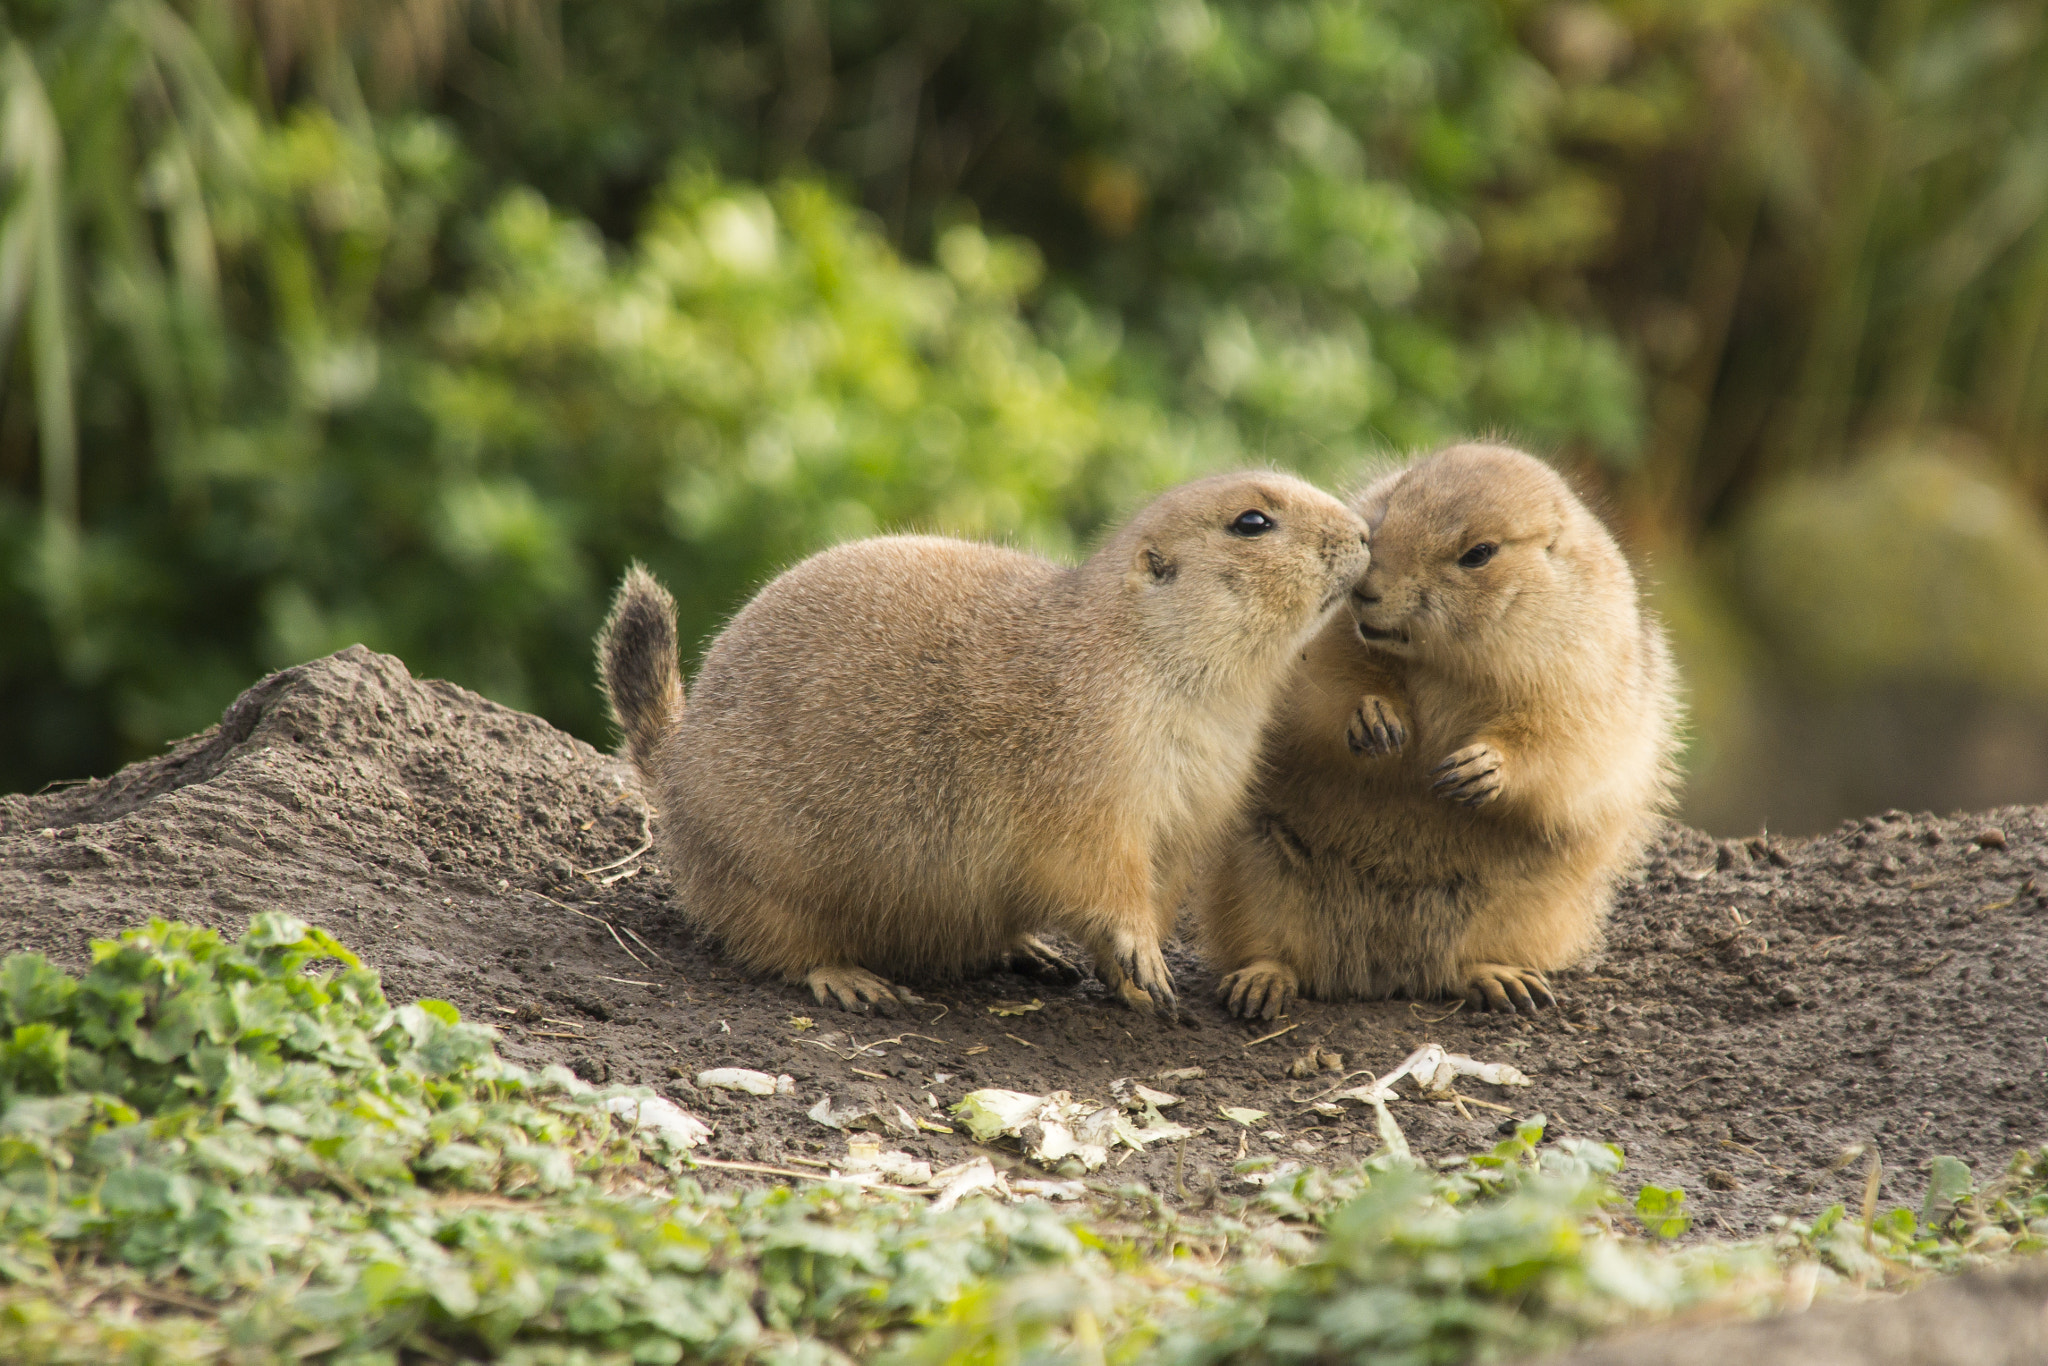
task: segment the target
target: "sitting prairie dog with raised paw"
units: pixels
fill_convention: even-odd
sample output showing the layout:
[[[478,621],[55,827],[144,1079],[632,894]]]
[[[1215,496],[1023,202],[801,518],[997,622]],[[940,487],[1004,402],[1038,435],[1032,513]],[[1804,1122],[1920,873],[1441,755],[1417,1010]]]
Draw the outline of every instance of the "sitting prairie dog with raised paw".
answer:
[[[1290,476],[1256,473],[1206,478],[1160,496],[1080,566],[1063,566],[1005,548],[928,536],[885,537],[845,544],[799,563],[766,586],[714,641],[685,703],[672,600],[642,569],[629,571],[599,640],[600,674],[629,754],[648,782],[665,869],[685,914],[746,965],[808,985],[819,1002],[889,1013],[913,995],[890,979],[948,977],[1005,966],[1072,978],[1079,975],[1036,934],[1053,928],[1087,946],[1099,976],[1132,1007],[1179,1013],[1162,946],[1199,864],[1213,855],[1255,771],[1260,730],[1295,658],[1344,600],[1368,561],[1364,523],[1339,501]]]
[[[1611,535],[1550,467],[1510,447],[1476,444],[1453,447],[1376,481],[1353,501],[1372,530],[1372,563],[1341,614],[1306,649],[1264,736],[1263,775],[1217,869],[1195,895],[1207,954],[1224,975],[1219,994],[1237,1015],[1274,1018],[1299,994],[1318,999],[1461,995],[1474,1006],[1527,1011],[1555,1002],[1543,973],[1571,965],[1599,942],[1615,882],[1635,865],[1673,795],[1680,706],[1668,647]]]

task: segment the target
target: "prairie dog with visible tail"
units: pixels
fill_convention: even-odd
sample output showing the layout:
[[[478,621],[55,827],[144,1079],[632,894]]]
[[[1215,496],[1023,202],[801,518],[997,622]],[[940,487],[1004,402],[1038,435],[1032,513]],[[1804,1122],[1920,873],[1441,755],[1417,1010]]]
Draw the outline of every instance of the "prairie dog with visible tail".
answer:
[[[1506,446],[1458,445],[1373,482],[1353,503],[1372,529],[1371,565],[1342,614],[1311,643],[1277,705],[1265,738],[1263,773],[1214,875],[1197,893],[1197,916],[1227,1004],[1238,1015],[1275,1017],[1297,993],[1319,999],[1462,994],[1476,1006],[1530,1010],[1553,1000],[1543,973],[1573,964],[1599,941],[1615,881],[1634,866],[1673,795],[1680,709],[1669,649],[1610,533],[1548,466]]]
[[[951,976],[1002,966],[1077,976],[1036,933],[1056,928],[1088,947],[1101,978],[1133,1006],[1178,1011],[1162,948],[1198,864],[1213,853],[1254,774],[1260,730],[1293,659],[1344,599],[1368,562],[1364,523],[1337,500],[1287,475],[1258,473],[1212,477],[1171,491],[1149,505],[1078,567],[988,545],[927,536],[885,537],[845,544],[801,562],[765,587],[715,639],[685,703],[671,599],[642,569],[629,571],[599,640],[600,673],[629,754],[649,783],[664,866],[685,913],[745,964],[809,986],[820,1003],[888,1012],[910,995],[889,978]]]

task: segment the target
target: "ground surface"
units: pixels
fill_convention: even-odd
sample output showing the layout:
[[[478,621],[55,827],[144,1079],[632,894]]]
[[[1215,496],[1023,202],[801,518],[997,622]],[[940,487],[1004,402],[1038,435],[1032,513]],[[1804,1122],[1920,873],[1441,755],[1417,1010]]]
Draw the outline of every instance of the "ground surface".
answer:
[[[232,935],[257,911],[282,908],[330,929],[381,972],[394,1000],[435,995],[500,1028],[511,1059],[568,1063],[585,1077],[662,1086],[717,1125],[713,1156],[774,1165],[843,1151],[842,1137],[806,1117],[820,1096],[883,1102],[929,1118],[976,1086],[1107,1098],[1111,1080],[1199,1066],[1207,1076],[1158,1084],[1187,1100],[1173,1115],[1201,1131],[1185,1148],[1130,1157],[1114,1175],[1168,1190],[1230,1184],[1240,1154],[1335,1163],[1371,1150],[1370,1116],[1324,1120],[1305,1103],[1338,1079],[1289,1080],[1283,1069],[1313,1045],[1343,1053],[1346,1069],[1386,1070],[1422,1041],[1522,1068],[1536,1084],[1511,1092],[1468,1081],[1467,1095],[1626,1146],[1629,1181],[1684,1186],[1706,1232],[1757,1233],[1771,1216],[1861,1200],[1865,1160],[1844,1150],[1874,1143],[1884,1162],[1884,1200],[1919,1204],[1928,1157],[1951,1152],[1985,1172],[2048,1134],[2048,812],[2021,807],[1950,819],[1888,812],[1814,840],[1726,842],[1674,828],[1620,900],[1605,958],[1561,981],[1566,1008],[1532,1020],[1454,1013],[1440,1003],[1304,1004],[1275,1040],[1208,1003],[1216,978],[1186,950],[1171,955],[1196,1026],[1168,1026],[1128,1014],[1092,983],[1069,989],[1008,976],[926,989],[930,1005],[894,1022],[845,1015],[779,983],[750,980],[688,929],[649,854],[619,863],[644,843],[645,811],[626,767],[542,723],[443,683],[414,681],[398,661],[359,648],[264,679],[233,706],[218,728],[104,781],[0,801],[0,952],[33,949],[82,964],[90,941],[157,914],[211,924]],[[1489,1144],[1506,1110],[1409,1101],[1392,1107],[1419,1153],[1438,1156]],[[693,1091],[686,1078],[726,1064],[790,1074],[795,1097],[734,1098]],[[888,1142],[943,1163],[972,1152],[966,1137],[921,1133]],[[1247,1129],[1218,1114],[1220,1104],[1269,1112]],[[999,1016],[990,1007],[1036,1001],[1042,1008]]]
[[[1732,1361],[1748,1366],[2038,1366],[2048,1358],[2048,1263],[2033,1257],[2001,1271],[1968,1273],[1901,1296],[1815,1306],[1807,1312],[1739,1325],[1678,1324],[1640,1332],[1623,1332],[1546,1359],[1545,1366],[1725,1366]]]

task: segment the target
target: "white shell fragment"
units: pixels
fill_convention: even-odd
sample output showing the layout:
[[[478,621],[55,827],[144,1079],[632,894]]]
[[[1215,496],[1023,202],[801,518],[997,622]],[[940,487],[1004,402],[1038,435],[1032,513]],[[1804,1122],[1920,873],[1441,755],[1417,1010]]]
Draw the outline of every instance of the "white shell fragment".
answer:
[[[1531,1086],[1531,1079],[1511,1065],[1503,1063],[1483,1063],[1463,1055],[1447,1053],[1441,1045],[1430,1043],[1418,1048],[1391,1071],[1371,1084],[1336,1092],[1333,1098],[1373,1104],[1399,1098],[1393,1086],[1403,1077],[1411,1078],[1426,1096],[1448,1093],[1459,1076],[1470,1076],[1496,1086]]]
[[[700,1088],[733,1090],[757,1096],[795,1095],[794,1079],[786,1075],[779,1076],[743,1068],[720,1068],[700,1072],[695,1079],[695,1085]]]
[[[1139,1150],[1152,1142],[1165,1141],[1176,1141],[1192,1136],[1192,1130],[1179,1124],[1155,1117],[1150,1124],[1140,1127],[1125,1117],[1119,1116],[1115,1122],[1115,1132],[1125,1146]]]
[[[1303,1170],[1303,1163],[1291,1160],[1287,1160],[1270,1167],[1238,1173],[1238,1179],[1245,1184],[1261,1188],[1269,1186],[1276,1181],[1292,1177]]]
[[[930,1164],[899,1151],[882,1151],[869,1144],[850,1144],[848,1156],[837,1164],[840,1172],[854,1176],[869,1174],[910,1186],[930,1185],[934,1177]]]
[[[852,1099],[843,1105],[835,1105],[831,1096],[827,1095],[819,1100],[807,1113],[810,1119],[827,1127],[846,1132],[865,1130],[878,1132],[889,1130],[909,1134],[918,1132],[921,1126],[898,1105],[883,1110],[868,1102]]]
[[[1083,1198],[1087,1189],[1081,1180],[1011,1180],[983,1156],[934,1172],[929,1164],[900,1151],[883,1151],[874,1139],[849,1139],[848,1154],[833,1165],[832,1177],[855,1185],[931,1195],[934,1210],[951,1210],[967,1197],[980,1192],[1012,1203],[1021,1199],[1076,1200]]]
[[[975,1140],[985,1142],[1001,1136],[1017,1134],[1044,1102],[1044,1098],[1028,1094],[996,1088],[985,1088],[968,1093],[951,1111],[962,1120]]]
[[[1076,1100],[1066,1091],[1056,1091],[1043,1097],[995,1088],[972,1091],[951,1109],[975,1139],[984,1143],[1009,1136],[1020,1140],[1028,1157],[1049,1168],[1071,1157],[1084,1171],[1094,1171],[1108,1163],[1110,1151],[1118,1145],[1141,1151],[1150,1142],[1187,1137],[1191,1131],[1159,1119],[1155,1108],[1149,1112],[1150,1123],[1140,1127],[1122,1114],[1120,1107],[1089,1100]]]
[[[1128,1110],[1140,1112],[1148,1108],[1157,1110],[1180,1104],[1180,1097],[1151,1088],[1140,1082],[1127,1078],[1120,1078],[1111,1083],[1112,1094]]]
[[[1473,1076],[1484,1082],[1498,1086],[1532,1086],[1534,1081],[1511,1065],[1504,1063],[1479,1063],[1472,1059],[1456,1055],[1449,1055],[1446,1060],[1461,1075]]]
[[[929,1183],[938,1189],[932,1208],[941,1211],[950,1210],[966,1196],[977,1191],[1002,1191],[1005,1183],[986,1158],[979,1158],[944,1170],[934,1175]]]
[[[669,1100],[658,1097],[612,1096],[603,1101],[603,1107],[607,1112],[628,1118],[637,1129],[650,1130],[668,1139],[678,1148],[692,1148],[712,1134],[710,1127]]]

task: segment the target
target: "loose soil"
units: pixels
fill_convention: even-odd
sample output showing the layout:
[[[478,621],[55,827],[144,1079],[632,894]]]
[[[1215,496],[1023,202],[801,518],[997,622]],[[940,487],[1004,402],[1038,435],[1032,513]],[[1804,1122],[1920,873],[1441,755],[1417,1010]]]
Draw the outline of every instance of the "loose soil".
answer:
[[[976,1086],[1108,1098],[1111,1081],[1199,1067],[1206,1076],[1157,1084],[1187,1099],[1173,1115],[1199,1130],[1184,1148],[1130,1156],[1109,1175],[1169,1193],[1242,1192],[1231,1164],[1249,1154],[1328,1164],[1364,1155],[1374,1144],[1370,1117],[1320,1118],[1306,1103],[1339,1078],[1290,1079],[1284,1069],[1313,1046],[1342,1053],[1346,1070],[1384,1071],[1425,1040],[1531,1074],[1529,1090],[1466,1083],[1466,1107],[1408,1100],[1393,1107],[1418,1153],[1434,1157],[1487,1145],[1504,1119],[1542,1111],[1556,1132],[1608,1138],[1625,1146],[1630,1180],[1685,1187],[1702,1231],[1747,1235],[1837,1201],[1860,1202],[1869,1145],[1883,1155],[1885,1202],[1920,1202],[1927,1159],[1944,1152],[1991,1170],[2048,1130],[2048,813],[2032,807],[1945,818],[1889,811],[1815,839],[1722,841],[1674,826],[1618,901],[1605,957],[1561,979],[1564,1008],[1531,1019],[1476,1014],[1433,1001],[1301,1006],[1278,1026],[1241,1024],[1210,1003],[1216,978],[1188,948],[1170,955],[1194,1024],[1176,1027],[1127,1013],[1092,982],[1068,989],[1009,976],[923,987],[930,1004],[893,1021],[842,1014],[781,983],[750,978],[689,929],[646,845],[647,810],[627,766],[547,726],[359,647],[264,679],[231,706],[218,727],[106,779],[34,796],[0,797],[0,952],[38,950],[78,967],[91,941],[156,916],[206,923],[233,936],[253,913],[279,908],[328,928],[380,971],[394,1000],[437,996],[503,1031],[503,1052],[523,1064],[565,1063],[587,1078],[661,1087],[716,1124],[710,1156],[775,1166],[843,1151],[843,1139],[806,1116],[821,1095],[883,1102],[929,1118]],[[797,1095],[757,1099],[695,1091],[688,1079],[719,1065],[790,1074]],[[888,1142],[943,1164],[976,1152],[965,1137],[925,1133]],[[1268,1112],[1249,1129],[1220,1115],[1222,1104]]]
[[[1904,1295],[1816,1306],[1807,1312],[1739,1325],[1682,1324],[1613,1335],[1545,1359],[1545,1366],[1725,1366],[1732,1361],[1748,1366],[2038,1366],[2048,1358],[2048,1259],[2030,1258],[1996,1272],[1969,1272]]]

